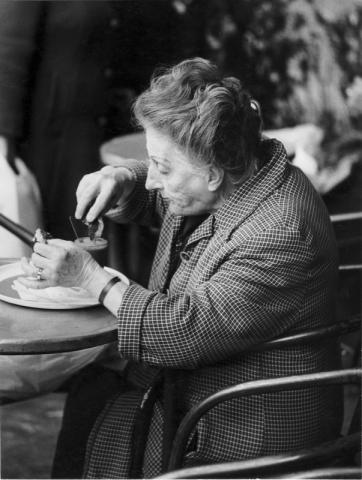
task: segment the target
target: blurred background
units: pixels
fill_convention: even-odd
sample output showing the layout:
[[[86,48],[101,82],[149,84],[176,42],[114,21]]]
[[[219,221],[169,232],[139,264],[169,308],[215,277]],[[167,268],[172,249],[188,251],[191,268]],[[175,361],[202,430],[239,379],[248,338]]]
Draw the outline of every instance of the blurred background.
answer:
[[[154,68],[193,56],[203,56],[216,62],[226,74],[239,77],[262,106],[265,133],[281,139],[285,143],[290,160],[304,170],[322,196],[331,215],[362,210],[362,0],[177,0],[141,1],[107,1],[116,9],[110,17],[112,53],[116,66],[102,66],[108,87],[107,95],[102,98],[102,111],[91,112],[97,119],[98,134],[91,133],[97,158],[89,168],[107,161],[107,151],[112,150],[115,140],[134,133],[131,117],[131,105],[138,93],[144,89]],[[49,478],[51,461],[62,414],[64,394],[53,393],[2,407],[1,478]],[[142,284],[146,284],[157,232],[142,227],[108,226],[106,233],[113,244],[121,245],[123,254],[111,249],[110,263]],[[18,144],[18,152],[38,179],[45,209],[52,200],[42,185],[41,167],[30,160],[29,140],[25,134]],[[340,234],[344,238],[361,235],[361,221],[352,223],[348,232],[342,227]],[[353,251],[353,260],[361,262],[361,252]],[[56,118],[51,125],[53,134],[60,127]],[[91,49],[99,41],[95,35],[87,47]],[[46,2],[57,4],[59,11],[70,2]],[[349,245],[341,255],[352,255]],[[49,230],[58,228],[53,222],[48,225]],[[25,2],[36,8],[40,2]],[[89,97],[100,100],[94,91]],[[77,0],[73,4],[88,4]],[[98,155],[102,147],[103,156]]]

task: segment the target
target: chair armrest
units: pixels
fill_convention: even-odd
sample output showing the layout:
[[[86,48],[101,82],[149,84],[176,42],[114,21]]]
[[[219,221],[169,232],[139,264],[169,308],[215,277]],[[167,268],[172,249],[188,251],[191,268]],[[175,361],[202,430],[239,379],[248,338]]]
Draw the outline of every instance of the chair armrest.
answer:
[[[180,425],[175,436],[169,463],[169,470],[174,470],[181,467],[189,436],[202,416],[217,405],[228,400],[252,395],[284,391],[289,390],[297,390],[316,385],[321,386],[337,384],[360,384],[362,377],[362,369],[346,369],[340,370],[291,376],[247,382],[224,389],[211,395],[192,408],[185,416]]]
[[[361,329],[361,316],[358,314],[347,320],[323,327],[297,332],[293,334],[265,342],[261,344],[252,346],[248,351],[263,351],[272,349],[304,344],[312,342],[339,336],[357,331]]]

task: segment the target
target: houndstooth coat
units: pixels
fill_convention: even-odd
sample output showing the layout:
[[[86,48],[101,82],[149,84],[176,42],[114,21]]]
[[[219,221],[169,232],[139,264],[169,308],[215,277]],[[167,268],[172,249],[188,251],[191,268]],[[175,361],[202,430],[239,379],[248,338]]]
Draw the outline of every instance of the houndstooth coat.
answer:
[[[182,393],[178,400],[183,413],[211,393],[230,385],[252,380],[313,372],[333,368],[336,357],[334,345],[310,345],[263,352],[243,353],[248,347],[299,329],[328,324],[332,318],[337,268],[336,246],[327,211],[322,202],[302,172],[288,163],[283,146],[275,140],[264,140],[265,165],[236,191],[215,214],[209,216],[190,236],[181,254],[181,262],[165,291],[171,262],[177,252],[180,229],[185,218],[169,214],[165,203],[156,192],[147,192],[144,188],[147,165],[133,161],[123,161],[136,175],[137,185],[127,204],[109,214],[111,218],[151,224],[161,217],[162,225],[148,289],[135,284],[128,287],[118,311],[119,351],[122,356],[132,360],[135,370],[142,371],[142,364],[153,366],[185,371]],[[199,423],[186,457],[185,465],[237,460],[310,446],[335,434],[334,428],[338,402],[329,391],[314,389],[261,395],[229,402],[212,410]],[[142,377],[136,374],[133,387],[111,400],[96,422],[89,440],[84,475],[88,478],[124,478],[128,476],[132,449],[133,422],[148,381],[142,385]],[[163,413],[162,400],[157,400],[154,408],[143,463],[143,476],[150,477],[160,474]],[[238,360],[230,360],[231,356],[239,352]]]

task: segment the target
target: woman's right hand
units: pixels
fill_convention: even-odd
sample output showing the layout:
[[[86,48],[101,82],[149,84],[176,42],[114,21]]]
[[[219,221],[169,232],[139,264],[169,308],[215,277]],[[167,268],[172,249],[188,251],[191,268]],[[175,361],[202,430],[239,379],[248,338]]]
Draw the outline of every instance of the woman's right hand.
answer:
[[[75,214],[75,218],[85,220],[90,223],[92,222],[112,208],[119,202],[126,199],[130,194],[134,187],[135,181],[131,171],[123,167],[104,166],[101,170],[84,176],[80,182],[76,191],[77,201],[77,206]]]

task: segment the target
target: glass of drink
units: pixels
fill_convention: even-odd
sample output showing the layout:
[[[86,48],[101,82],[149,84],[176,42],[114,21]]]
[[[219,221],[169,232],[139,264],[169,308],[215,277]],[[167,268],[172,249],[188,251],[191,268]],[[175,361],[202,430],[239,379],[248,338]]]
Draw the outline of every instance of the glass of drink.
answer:
[[[89,236],[87,237],[79,237],[74,240],[74,244],[79,247],[89,252],[96,261],[103,267],[107,264],[107,257],[108,241],[101,237],[96,237],[92,240]]]

